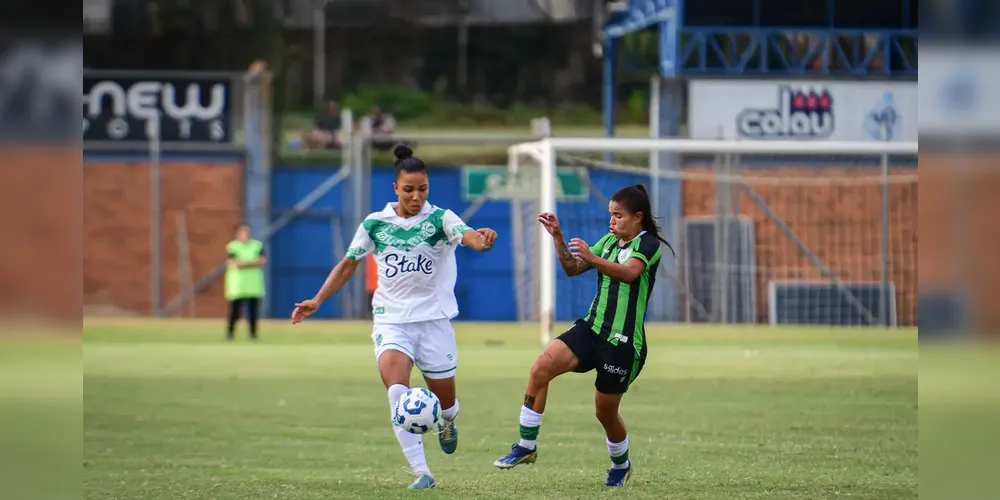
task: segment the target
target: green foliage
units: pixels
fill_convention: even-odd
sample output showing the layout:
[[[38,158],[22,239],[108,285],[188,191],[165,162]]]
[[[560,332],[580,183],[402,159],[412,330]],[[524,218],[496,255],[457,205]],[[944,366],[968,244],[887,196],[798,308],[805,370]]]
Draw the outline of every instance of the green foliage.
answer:
[[[630,123],[642,123],[647,120],[649,105],[646,92],[636,90],[631,93],[626,103],[627,109],[627,118]]]
[[[660,51],[659,31],[651,30],[644,30],[638,32],[629,34],[624,37],[624,47],[627,52],[628,57],[647,66],[656,67],[659,65]]]
[[[598,125],[602,123],[601,110],[597,107],[581,104],[570,104],[554,108],[531,106],[519,101],[508,107],[499,107],[482,101],[469,104],[440,99],[429,93],[403,86],[391,85],[364,85],[339,99],[342,107],[353,110],[357,117],[366,114],[376,105],[393,114],[401,125],[410,126],[463,127],[486,126],[527,126],[532,119],[547,116],[556,125]],[[635,113],[627,113],[619,122],[641,124],[645,122],[645,110]],[[644,106],[645,100],[636,102],[635,106]]]
[[[603,122],[603,115],[601,109],[579,104],[568,104],[555,109],[548,115],[554,125],[570,125],[574,126],[591,125],[601,125]]]
[[[506,108],[484,103],[467,104],[439,99],[430,94],[403,87],[383,85],[362,87],[339,99],[343,108],[353,110],[356,117],[364,116],[376,104],[386,111],[394,114],[399,124],[399,130],[426,132],[446,130],[450,133],[527,133],[532,119],[546,117],[550,119],[556,134],[599,136],[603,134],[602,112],[599,108],[582,104],[571,104],[553,108],[536,107],[517,102]],[[308,168],[340,163],[340,151],[314,151],[307,154],[301,150],[286,148],[288,142],[312,126],[314,112],[275,112],[276,134],[275,161],[289,168]],[[438,164],[469,163],[489,163],[504,164],[506,160],[506,147],[466,147],[423,145],[418,153],[426,162]],[[621,103],[618,115],[618,126],[639,125],[643,127],[638,136],[645,136],[646,111],[647,101],[644,93],[638,91],[632,94],[627,104]],[[392,163],[391,151],[375,152],[375,163]],[[276,93],[284,90],[276,81]],[[619,136],[625,129],[619,128]]]
[[[404,86],[390,85],[366,85],[343,97],[342,107],[352,109],[359,115],[367,114],[373,107],[377,106],[392,113],[398,121],[412,120],[429,114],[434,107],[434,99],[430,94]]]

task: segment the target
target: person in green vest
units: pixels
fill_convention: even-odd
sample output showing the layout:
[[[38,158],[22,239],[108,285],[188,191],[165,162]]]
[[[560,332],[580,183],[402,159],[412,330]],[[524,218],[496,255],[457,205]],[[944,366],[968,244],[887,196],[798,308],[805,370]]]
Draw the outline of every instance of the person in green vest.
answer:
[[[260,302],[265,294],[265,288],[263,267],[267,262],[262,242],[251,238],[251,231],[248,225],[244,224],[237,229],[236,238],[226,246],[228,256],[225,280],[225,295],[230,304],[227,335],[228,340],[233,340],[235,326],[241,315],[241,311],[246,307],[251,339],[256,341]]]

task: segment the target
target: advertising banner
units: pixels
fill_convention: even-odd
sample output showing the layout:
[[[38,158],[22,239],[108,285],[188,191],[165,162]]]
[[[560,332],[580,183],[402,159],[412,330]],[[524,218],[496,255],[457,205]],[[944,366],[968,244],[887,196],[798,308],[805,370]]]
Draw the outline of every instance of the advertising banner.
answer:
[[[689,83],[688,104],[688,121],[690,136],[697,139],[763,140],[916,141],[918,120],[917,110],[918,94],[916,82],[869,81],[862,82],[748,80],[693,80]]]
[[[538,198],[539,174],[539,169],[528,169],[520,171],[514,179],[511,179],[506,166],[464,166],[462,170],[463,200],[473,201],[484,197],[495,200],[529,200]],[[587,201],[589,197],[589,176],[586,168],[559,167],[556,173],[556,193],[559,201]]]
[[[152,73],[146,76],[138,72],[103,72],[99,74],[85,74],[83,81],[83,141],[147,142],[158,132],[163,143],[228,143],[233,141],[233,79],[227,76],[169,75]]]
[[[920,81],[919,101],[922,111],[919,122],[920,130],[930,138],[953,138],[984,137],[993,139],[1000,136],[1000,95],[992,88],[1000,79],[1000,51],[987,47],[937,48],[930,47],[921,50],[919,75]]]

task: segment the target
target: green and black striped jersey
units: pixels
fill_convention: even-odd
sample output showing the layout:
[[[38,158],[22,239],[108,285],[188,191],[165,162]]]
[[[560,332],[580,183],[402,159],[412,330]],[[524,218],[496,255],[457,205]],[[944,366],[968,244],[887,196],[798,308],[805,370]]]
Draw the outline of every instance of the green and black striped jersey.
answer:
[[[610,232],[590,248],[595,255],[607,260],[623,265],[633,258],[642,260],[646,265],[645,271],[632,283],[625,283],[614,280],[598,271],[598,290],[585,320],[595,333],[607,339],[611,344],[616,345],[620,342],[632,342],[637,352],[642,350],[645,341],[644,324],[649,298],[654,285],[656,273],[661,257],[660,240],[653,234],[644,231],[629,242],[623,242]]]

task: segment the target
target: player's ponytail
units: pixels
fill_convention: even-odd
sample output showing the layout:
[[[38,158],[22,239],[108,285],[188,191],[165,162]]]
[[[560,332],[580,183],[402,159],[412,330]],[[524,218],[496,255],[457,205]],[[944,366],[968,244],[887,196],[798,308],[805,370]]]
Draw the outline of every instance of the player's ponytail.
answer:
[[[395,174],[397,178],[403,173],[409,173],[426,172],[427,168],[424,162],[420,159],[413,156],[413,151],[407,144],[400,144],[394,147],[393,153],[396,158],[394,165],[395,169]]]
[[[633,214],[642,212],[643,216],[641,223],[643,230],[653,235],[667,246],[675,257],[676,253],[672,246],[662,235],[662,231],[656,221],[656,217],[653,215],[649,196],[646,187],[642,184],[635,185],[622,188],[615,193],[611,198],[611,200],[624,205]]]

